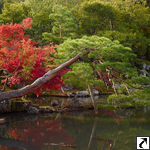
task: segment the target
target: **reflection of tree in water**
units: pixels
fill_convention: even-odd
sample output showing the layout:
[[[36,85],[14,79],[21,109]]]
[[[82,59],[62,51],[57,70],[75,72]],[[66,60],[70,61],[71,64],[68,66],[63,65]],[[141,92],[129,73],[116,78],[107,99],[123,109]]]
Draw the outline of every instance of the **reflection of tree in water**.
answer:
[[[45,121],[43,124],[39,122],[33,121],[34,122],[29,122],[22,124],[23,129],[12,128],[6,133],[10,136],[8,137],[12,137],[13,135],[13,139],[14,139],[27,142],[32,144],[40,148],[44,146],[42,145],[48,146],[53,145],[50,143],[61,143],[63,142],[68,144],[62,146],[67,146],[69,147],[71,145],[67,145],[75,141],[74,140],[70,135],[65,133],[65,129],[62,128],[62,123],[57,121],[47,120],[49,121]],[[60,146],[60,144],[56,144],[59,146]]]
[[[114,114],[116,113],[112,110],[108,110],[103,108],[104,109],[100,109],[100,113],[101,112],[103,116],[107,116],[114,119],[119,126],[122,122],[122,121],[117,114]]]
[[[119,118],[126,118],[132,115],[133,113],[133,109],[127,108],[129,109],[121,109],[113,110],[109,110],[102,108],[104,109],[100,109],[100,113],[101,112],[103,116],[109,116],[109,117],[114,119],[119,126],[122,122],[123,121]]]
[[[129,108],[127,109],[118,109],[115,111],[114,111],[116,115],[120,117],[121,118],[126,118],[132,115],[133,113],[133,109]]]
[[[102,148],[101,146],[101,150],[107,150],[105,149],[109,148],[109,150],[113,150],[114,146],[115,146],[116,140],[105,139],[99,138],[94,138],[94,134],[96,127],[98,119],[98,117],[95,117],[95,119],[92,130],[89,142],[88,147],[88,149],[87,150],[91,149],[90,148],[90,146],[93,138],[93,140],[103,141],[104,142]]]

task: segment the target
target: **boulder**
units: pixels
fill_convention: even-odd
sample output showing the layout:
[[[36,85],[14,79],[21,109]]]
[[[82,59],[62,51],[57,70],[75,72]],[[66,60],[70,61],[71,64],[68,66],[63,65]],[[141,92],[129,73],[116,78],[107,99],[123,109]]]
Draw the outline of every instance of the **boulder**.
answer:
[[[145,70],[139,70],[138,74],[139,72],[139,76],[143,76],[141,75],[146,76],[147,76],[148,72]]]
[[[58,100],[52,100],[51,103],[52,108],[53,107],[58,106],[59,102],[58,104]]]
[[[94,89],[93,89],[92,93],[94,94],[92,95],[99,95],[99,91],[98,91]]]
[[[39,110],[35,107],[29,107],[28,112],[27,110],[27,114],[34,115],[35,115],[39,114]]]
[[[4,100],[0,102],[0,113],[12,112],[11,111],[11,100]]]
[[[141,65],[142,65],[142,69],[145,70],[146,68],[146,63],[143,62]]]
[[[76,94],[77,97],[83,97],[90,96],[89,92],[87,91],[77,91]]]
[[[73,90],[73,86],[71,85],[65,85],[67,86],[62,86],[62,87],[64,91],[68,91]]]
[[[150,65],[148,65],[146,69],[149,70],[150,69]]]

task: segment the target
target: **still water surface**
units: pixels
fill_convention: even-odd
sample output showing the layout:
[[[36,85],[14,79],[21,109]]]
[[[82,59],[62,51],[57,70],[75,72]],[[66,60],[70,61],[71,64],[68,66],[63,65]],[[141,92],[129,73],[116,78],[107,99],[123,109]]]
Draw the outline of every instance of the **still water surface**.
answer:
[[[28,115],[25,113],[14,113],[10,114],[0,115],[0,118],[5,116],[6,122],[5,124],[0,124],[0,150],[61,150],[59,149],[68,150],[76,149],[79,150],[136,150],[136,136],[150,136],[150,107],[145,107],[139,110],[131,109],[115,111],[103,109],[99,109],[99,115],[100,116],[96,117],[93,110],[82,111],[65,113],[51,113],[36,115]],[[34,103],[38,103],[42,105],[47,105],[52,100],[49,98],[42,98],[38,99],[34,99]],[[106,98],[99,98],[96,102],[106,103]]]

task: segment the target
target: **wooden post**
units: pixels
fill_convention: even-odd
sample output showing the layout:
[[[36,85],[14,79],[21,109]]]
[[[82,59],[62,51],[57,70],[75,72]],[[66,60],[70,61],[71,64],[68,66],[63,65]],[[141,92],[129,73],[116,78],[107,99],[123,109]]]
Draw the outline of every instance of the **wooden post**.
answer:
[[[95,113],[95,115],[99,115],[97,110],[96,107],[95,101],[93,95],[89,84],[88,83],[88,88],[90,93],[91,99],[92,100]]]

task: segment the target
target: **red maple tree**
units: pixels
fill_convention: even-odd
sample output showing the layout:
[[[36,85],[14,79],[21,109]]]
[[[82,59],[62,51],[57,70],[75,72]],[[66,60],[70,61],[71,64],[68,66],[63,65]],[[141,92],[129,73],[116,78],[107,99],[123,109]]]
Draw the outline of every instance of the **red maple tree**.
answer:
[[[25,18],[21,24],[2,24],[0,27],[0,36],[1,34],[0,41],[0,68],[7,71],[9,75],[7,76],[10,87],[23,81],[26,85],[32,82],[46,73],[49,68],[49,70],[54,67],[56,66],[54,64],[53,66],[54,54],[57,53],[55,49],[59,46],[57,45],[53,46],[52,43],[44,47],[36,46],[37,43],[31,40],[28,35],[25,35],[25,29],[29,27],[31,27],[32,21],[31,23],[31,18]],[[54,78],[54,79],[46,83],[40,88],[39,88],[35,91],[38,97],[42,90],[49,89],[56,89],[56,90],[60,89],[60,87],[64,85],[62,80],[61,79],[61,75],[67,72],[68,70],[66,69],[62,71]],[[6,77],[2,82],[2,83],[6,82]]]

